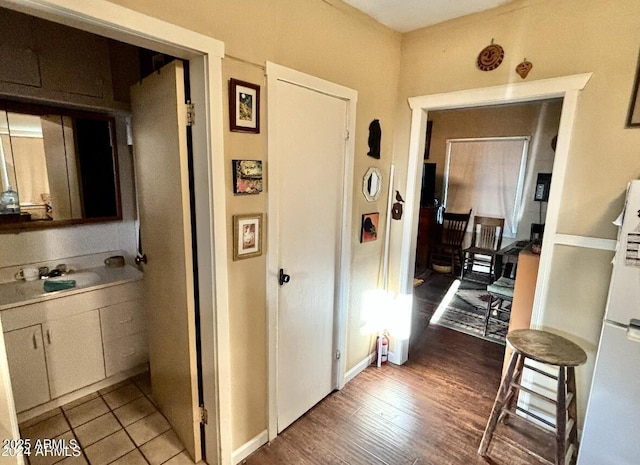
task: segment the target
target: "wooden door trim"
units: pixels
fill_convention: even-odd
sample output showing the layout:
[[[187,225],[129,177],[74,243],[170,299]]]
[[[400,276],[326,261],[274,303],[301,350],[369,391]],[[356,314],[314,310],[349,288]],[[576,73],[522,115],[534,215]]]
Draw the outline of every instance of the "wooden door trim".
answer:
[[[192,101],[195,105],[201,124],[193,125],[193,144],[196,203],[199,278],[203,365],[204,393],[209,415],[207,434],[214,437],[216,444],[206,451],[208,463],[232,464],[230,362],[229,355],[230,349],[228,307],[227,241],[226,218],[223,110],[219,96],[223,94],[222,59],[224,55],[224,43],[213,38],[149,16],[104,0],[94,0],[90,2],[78,2],[74,0],[0,0],[1,6],[138,46],[148,48],[188,60],[190,64]]]
[[[266,66],[268,100],[272,102],[269,109],[268,123],[268,176],[270,183],[268,214],[267,282],[266,284],[267,294],[268,408],[268,439],[272,441],[277,435],[277,322],[278,292],[279,250],[277,240],[279,236],[279,220],[278,201],[280,194],[277,181],[279,175],[276,160],[278,152],[275,123],[278,118],[277,94],[277,82],[284,82],[296,85],[343,100],[347,103],[347,128],[349,136],[345,141],[345,158],[343,184],[343,203],[341,219],[340,248],[336,294],[337,311],[334,327],[335,347],[342,355],[335,363],[333,384],[335,389],[341,389],[344,385],[346,352],[347,316],[350,282],[352,213],[353,195],[353,175],[354,169],[356,109],[358,93],[353,89],[267,61]]]

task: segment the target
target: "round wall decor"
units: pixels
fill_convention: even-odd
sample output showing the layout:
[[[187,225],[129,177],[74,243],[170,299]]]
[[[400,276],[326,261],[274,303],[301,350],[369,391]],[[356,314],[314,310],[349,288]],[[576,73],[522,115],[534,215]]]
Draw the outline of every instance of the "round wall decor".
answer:
[[[492,43],[483,49],[479,54],[477,60],[477,66],[480,70],[485,71],[490,71],[496,69],[502,62],[504,58],[504,49],[500,45],[496,44]]]

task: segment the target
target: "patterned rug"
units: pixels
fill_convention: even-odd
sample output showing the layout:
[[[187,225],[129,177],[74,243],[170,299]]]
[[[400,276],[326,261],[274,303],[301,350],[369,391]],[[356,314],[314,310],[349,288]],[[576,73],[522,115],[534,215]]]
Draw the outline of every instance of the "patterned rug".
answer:
[[[479,309],[471,310],[464,310],[450,306],[449,305],[437,319],[432,318],[430,323],[460,332],[489,341],[504,345],[507,331],[508,323],[494,320],[489,320],[489,324],[487,334],[483,336],[484,318],[484,312]]]
[[[445,295],[455,279],[454,277],[437,273],[430,270],[423,270],[414,277],[420,280],[425,281],[414,288],[414,311],[419,323],[425,325],[434,324],[503,345],[508,328],[508,321],[503,322],[490,319],[487,335],[483,336],[484,320],[489,296],[486,291],[486,284],[464,279],[461,284],[443,312],[435,312]],[[499,314],[503,317],[508,317],[504,314]]]

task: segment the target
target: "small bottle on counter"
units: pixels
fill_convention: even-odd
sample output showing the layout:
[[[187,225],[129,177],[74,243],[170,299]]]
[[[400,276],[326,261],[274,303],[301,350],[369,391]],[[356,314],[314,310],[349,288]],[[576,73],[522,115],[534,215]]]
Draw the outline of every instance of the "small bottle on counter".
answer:
[[[20,209],[18,193],[10,187],[1,193],[0,194],[0,214],[13,214],[20,213]]]

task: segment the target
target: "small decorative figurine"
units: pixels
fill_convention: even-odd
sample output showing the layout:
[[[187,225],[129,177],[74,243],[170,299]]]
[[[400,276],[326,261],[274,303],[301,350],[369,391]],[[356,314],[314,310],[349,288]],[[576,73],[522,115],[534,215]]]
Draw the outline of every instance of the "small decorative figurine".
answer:
[[[378,119],[374,119],[369,126],[369,136],[368,138],[369,152],[366,154],[376,159],[380,159],[381,143],[381,127]]]
[[[516,69],[515,69],[522,79],[525,79],[531,70],[533,66],[531,62],[527,61],[526,58],[521,63],[517,65]]]
[[[399,191],[396,190],[396,196],[395,194],[396,202],[393,204],[392,209],[392,219],[396,220],[400,220],[402,217],[403,212],[403,208],[402,204],[404,201],[402,197],[399,192]]]

